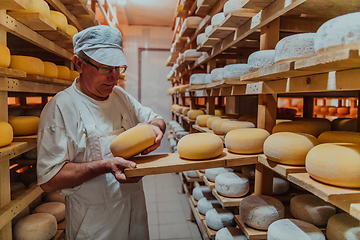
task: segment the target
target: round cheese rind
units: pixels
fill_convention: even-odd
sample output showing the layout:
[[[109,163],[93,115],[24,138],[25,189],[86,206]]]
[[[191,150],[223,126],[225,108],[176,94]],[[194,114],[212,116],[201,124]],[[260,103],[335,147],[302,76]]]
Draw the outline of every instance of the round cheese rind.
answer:
[[[207,129],[208,127],[211,131],[212,129],[212,125],[213,121],[220,119],[222,119],[218,116],[212,116],[214,117],[210,117],[207,122]]]
[[[0,43],[0,65],[1,67],[5,67],[5,68],[9,67],[11,60],[11,56],[9,48],[5,45]]]
[[[211,71],[211,76],[212,82],[215,82],[223,80],[222,74],[223,70],[223,68],[216,68]]]
[[[198,74],[193,74],[190,76],[190,80],[189,81],[190,85],[201,84],[205,84],[205,78],[207,74],[205,73],[196,73]]]
[[[211,74],[207,74],[205,78],[205,84],[212,83],[212,79]]]
[[[223,69],[222,75],[223,79],[227,79],[238,78],[243,75],[246,74],[250,73],[250,66],[247,64],[239,63],[241,64],[232,64],[226,65]]]
[[[216,230],[218,230],[225,227],[229,227],[234,226],[235,222],[234,221],[234,214],[229,211],[230,210],[219,208],[214,208],[207,211],[205,216],[206,224],[209,228]]]
[[[223,153],[223,144],[221,138],[211,133],[196,133],[190,134],[185,136],[179,140],[177,147],[178,153],[182,158],[189,159],[197,160],[214,158],[218,156]]]
[[[208,25],[205,29],[205,31],[204,31],[207,37],[209,36],[209,34],[212,30],[214,26],[210,25]]]
[[[249,70],[253,72],[258,70],[259,68],[272,66],[273,65],[275,64],[275,50],[260,50],[262,51],[257,51],[253,53],[248,57],[248,61],[247,63],[249,66]]]
[[[51,62],[43,61],[44,67],[44,71],[43,75],[44,77],[57,78],[58,76],[58,69],[56,65],[57,64],[55,64]]]
[[[225,20],[225,16],[223,12],[219,12],[221,13],[218,13],[212,16],[211,21],[211,25],[215,26],[219,25]]]
[[[334,131],[349,131],[356,132],[357,128],[357,118],[335,118],[331,123],[331,130]]]
[[[276,44],[275,51],[275,62],[277,63],[287,61],[292,61],[316,55],[314,48],[314,43],[315,33],[303,33],[301,34],[297,34],[286,37],[282,39]]]
[[[9,67],[9,68],[21,70],[26,72],[27,74],[42,75],[44,74],[44,65],[41,59],[35,57],[25,56],[15,55],[11,55],[11,61]]]
[[[360,223],[358,219],[356,219],[347,213],[341,213],[333,216],[329,218],[326,229],[326,236],[328,240],[337,240],[341,239],[352,240],[356,240],[360,239]]]
[[[328,203],[316,196],[312,194],[302,194],[293,197],[290,201],[290,210],[291,214],[294,218],[302,220],[308,222],[317,226],[325,226],[327,223],[330,217],[336,214],[336,209],[332,204]]]
[[[360,134],[359,132],[341,131],[326,131],[328,132],[323,132],[318,138],[319,142],[322,143],[355,143],[360,144]]]
[[[346,143],[323,143],[315,147],[309,151],[306,157],[306,169],[310,176],[319,181],[328,184],[336,186],[354,188],[360,188],[360,177],[359,173],[360,169],[360,144]]]
[[[10,144],[13,140],[13,135],[14,135],[12,126],[7,122],[0,121],[0,130],[2,137],[1,135],[0,142],[0,147],[6,146],[6,145]]]
[[[37,134],[39,122],[39,117],[33,116],[18,116],[16,117],[9,117],[9,124],[12,126],[13,132],[15,136],[30,135]]]
[[[196,41],[197,45],[202,45],[207,39],[206,33],[201,33],[197,36]]]
[[[309,240],[325,240],[325,237],[321,230],[312,224],[301,220],[293,219],[282,219],[272,223],[268,228],[267,237],[268,240],[302,240],[306,239]]]
[[[222,173],[232,172],[234,170],[230,168],[226,168],[220,167],[221,168],[217,168],[207,169],[205,171],[205,175],[207,179],[208,180],[214,182],[217,176]]]
[[[252,154],[259,153],[263,152],[263,147],[265,140],[271,135],[266,130],[258,128],[243,128],[239,129],[232,130],[227,133],[225,137],[225,145],[227,149],[231,152],[242,154]]]
[[[57,222],[61,222],[65,217],[65,204],[58,202],[46,202],[48,203],[44,203],[36,207],[33,211],[33,213],[48,213],[52,215],[56,218]]]
[[[115,137],[112,141],[110,145],[110,149],[113,155],[117,157],[121,157],[127,159],[133,157],[154,144],[156,137],[155,133],[152,127],[146,124],[147,125],[139,125],[129,129]]]
[[[24,239],[31,240],[49,240],[56,235],[57,227],[57,223],[56,219],[53,215],[46,213],[34,213],[36,214],[31,214],[21,219],[15,224],[13,232],[13,236],[14,240],[20,240]]]
[[[55,191],[53,192],[47,193],[45,197],[45,201],[48,202],[60,202],[65,204],[65,196],[61,195],[60,192],[61,191]]]
[[[212,122],[212,126],[211,128],[215,134],[222,134],[221,127],[224,122],[229,121],[231,120],[228,119],[216,119]]]
[[[198,173],[194,170],[192,171],[186,171],[186,175],[190,178],[198,178],[199,177]]]
[[[305,133],[310,134],[316,137],[317,137],[322,133],[326,131],[330,131],[331,129],[331,124],[329,120],[325,119],[315,119],[311,120],[309,119],[305,119],[307,120],[303,120],[288,122],[282,122],[275,125],[272,131],[273,133],[282,132],[290,132]]]
[[[70,35],[72,38],[77,32],[78,34],[78,30],[75,26],[68,24],[68,27],[66,33]]]
[[[286,193],[289,189],[289,181],[288,181],[285,179],[277,177],[274,177],[273,180],[273,195],[280,195]]]
[[[205,114],[203,110],[195,109],[191,109],[193,110],[189,110],[187,114],[187,117],[192,120],[196,120],[196,119],[199,115],[203,115]]]
[[[215,188],[218,193],[219,194],[228,197],[241,197],[245,195],[249,192],[249,180],[241,174],[239,173],[232,172],[228,172],[226,173],[222,173],[216,176],[215,181]]]
[[[70,69],[68,67],[64,66],[57,65],[58,71],[58,77],[59,79],[70,80]]]
[[[253,123],[245,121],[225,121],[221,126],[221,132],[226,135],[229,131],[236,129],[247,128],[255,128],[255,125]]]
[[[201,199],[205,197],[206,198],[214,196],[212,195],[212,191],[209,187],[205,186],[197,186],[199,187],[195,187],[192,191],[192,194],[195,200],[199,201]]]
[[[271,135],[265,140],[263,148],[264,153],[269,160],[282,164],[295,165],[305,165],[305,160],[306,156],[311,149],[318,144],[318,140],[314,136],[307,134],[296,133],[286,132],[279,132]]]
[[[24,10],[18,10],[19,12],[34,13],[38,13],[47,18],[50,18],[50,8],[48,4],[43,0],[32,0],[30,1],[26,1],[26,9]]]
[[[185,50],[184,53],[184,57],[193,57],[197,58],[203,55],[202,54],[201,52],[197,52],[196,49],[187,49],[189,50]]]
[[[240,216],[243,222],[249,226],[256,229],[263,230],[267,230],[270,224],[280,219],[284,218],[284,205],[277,199],[269,196],[259,195],[249,195],[241,200],[239,210]]]
[[[207,122],[210,117],[212,117],[212,115],[200,115],[196,117],[196,124],[201,127],[205,127],[207,126]]]
[[[356,12],[336,17],[326,22],[317,30],[314,44],[314,48],[317,54],[322,54],[331,51],[331,52],[345,48],[349,48],[354,47],[358,48],[360,41],[360,28],[359,24],[360,18],[360,12]]]
[[[213,197],[204,197],[200,199],[197,204],[197,207],[200,214],[205,215],[208,210],[215,208],[220,208],[222,207],[220,203]]]
[[[248,239],[245,234],[241,231],[241,229],[234,227],[225,227],[227,228],[223,228],[218,231],[215,236],[215,240],[248,240]]]
[[[188,27],[196,27],[201,23],[202,19],[201,17],[195,16],[192,16],[185,18],[183,25],[183,26]]]
[[[50,18],[51,22],[52,22],[59,28],[66,32],[68,28],[68,22],[66,16],[62,13],[58,11],[52,10],[50,10]]]

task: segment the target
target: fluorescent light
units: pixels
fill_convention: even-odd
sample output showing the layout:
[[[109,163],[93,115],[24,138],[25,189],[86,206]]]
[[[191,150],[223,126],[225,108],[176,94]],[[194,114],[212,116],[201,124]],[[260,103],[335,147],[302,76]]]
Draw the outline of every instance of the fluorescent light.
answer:
[[[120,5],[125,5],[126,4],[126,0],[116,0],[116,2]]]

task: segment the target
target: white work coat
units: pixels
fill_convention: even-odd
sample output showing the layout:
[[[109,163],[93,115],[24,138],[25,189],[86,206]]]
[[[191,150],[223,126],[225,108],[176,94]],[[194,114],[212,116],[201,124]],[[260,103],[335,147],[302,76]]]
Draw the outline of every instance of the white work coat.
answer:
[[[93,161],[113,157],[109,147],[113,138],[121,132],[134,126],[139,122],[147,122],[160,117],[148,108],[141,105],[133,98],[117,86],[106,101],[97,101],[92,99],[79,91],[74,82],[72,86],[55,96],[45,107],[41,117],[38,136],[38,183],[42,184],[50,180],[61,168],[67,162],[80,162]],[[147,220],[147,215],[142,182],[134,183],[120,184],[111,173],[101,175],[73,188],[61,190],[66,197],[66,235],[68,240],[77,239],[118,239],[149,239]]]

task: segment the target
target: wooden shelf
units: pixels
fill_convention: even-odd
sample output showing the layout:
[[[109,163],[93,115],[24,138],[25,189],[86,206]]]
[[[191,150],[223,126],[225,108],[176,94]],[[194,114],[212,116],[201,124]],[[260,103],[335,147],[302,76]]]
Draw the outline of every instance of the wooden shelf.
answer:
[[[208,129],[210,128],[204,127],[200,127],[199,125],[195,124],[193,124],[192,127],[197,130],[201,132],[210,133],[214,133],[213,130]]]
[[[26,8],[26,1],[22,0],[2,0],[0,3],[0,9],[13,10],[13,11],[20,10],[25,10]]]
[[[268,160],[264,154],[260,154],[259,156],[258,154],[258,162],[262,164],[268,168],[272,170],[285,178],[287,178],[289,174],[294,173],[302,173],[306,172],[306,170],[305,166],[299,166],[287,165],[276,163],[272,161]]]
[[[196,177],[189,177],[186,172],[185,170],[183,173],[183,174],[187,182],[201,182],[203,181],[201,177],[200,176]]]
[[[235,13],[228,14],[225,18],[225,19],[220,25],[220,27],[232,28],[236,28],[242,25],[247,21],[256,15],[259,12],[256,10],[250,10],[250,8],[247,12],[241,13]]]
[[[37,140],[37,135],[30,135],[26,136],[14,136],[13,138],[13,142],[33,142],[31,143],[35,142],[36,144]]]
[[[12,17],[23,24],[32,29],[35,31],[56,31],[57,28],[55,24],[51,22],[49,18],[47,18],[42,15],[38,13],[33,13],[13,12],[8,12],[8,15]]]
[[[211,189],[214,189],[215,187],[215,182],[213,182],[207,179],[207,178],[204,174],[203,178],[203,182],[204,180],[205,185]]]
[[[68,80],[45,77],[40,75],[30,75],[28,74],[27,76],[23,78],[18,78],[20,79],[33,82],[44,83],[49,83],[57,85],[68,86],[70,86],[72,83],[72,81]]]
[[[239,207],[240,202],[242,201],[244,197],[251,195],[253,193],[253,189],[249,191],[249,193],[242,197],[237,197],[231,198],[233,197],[227,197],[223,196],[218,193],[217,192],[215,188],[213,188],[212,191],[213,196],[215,197],[218,202],[223,206],[221,207]]]
[[[206,229],[207,233],[211,240],[215,240],[215,238],[217,231],[212,229],[207,226],[206,221],[205,219],[203,220],[202,221]]]
[[[35,148],[36,146],[36,142],[28,141],[30,142],[13,142],[8,145],[1,148],[0,149],[0,162],[7,161],[24,153]]]
[[[247,237],[250,240],[258,240],[267,239],[267,231],[263,231],[252,228],[246,225],[242,220],[240,216],[241,215],[235,215],[234,218],[235,221],[240,228]]]
[[[8,68],[2,67],[0,67],[0,77],[4,77],[17,78],[26,77],[26,72],[20,70]]]
[[[40,93],[44,93],[55,94],[60,91],[64,90],[67,86],[63,85],[59,85],[44,83],[33,82],[25,80],[12,79],[8,78],[4,78],[0,77],[0,91],[17,92],[25,92]]]

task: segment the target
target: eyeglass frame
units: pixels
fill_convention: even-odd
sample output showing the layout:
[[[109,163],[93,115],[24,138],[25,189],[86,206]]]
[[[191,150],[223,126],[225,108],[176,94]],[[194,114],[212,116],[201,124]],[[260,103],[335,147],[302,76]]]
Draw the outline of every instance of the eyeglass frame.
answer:
[[[117,71],[119,71],[120,74],[124,74],[127,68],[127,65],[120,66],[114,67],[101,67],[97,66],[89,61],[89,60],[82,58],[80,59],[84,61],[84,62],[89,64],[95,68],[96,68],[99,73],[99,74],[103,75],[107,75],[111,73],[114,69]],[[106,71],[106,73],[101,73],[100,69],[102,69],[102,71]],[[110,69],[112,70],[109,70]]]

